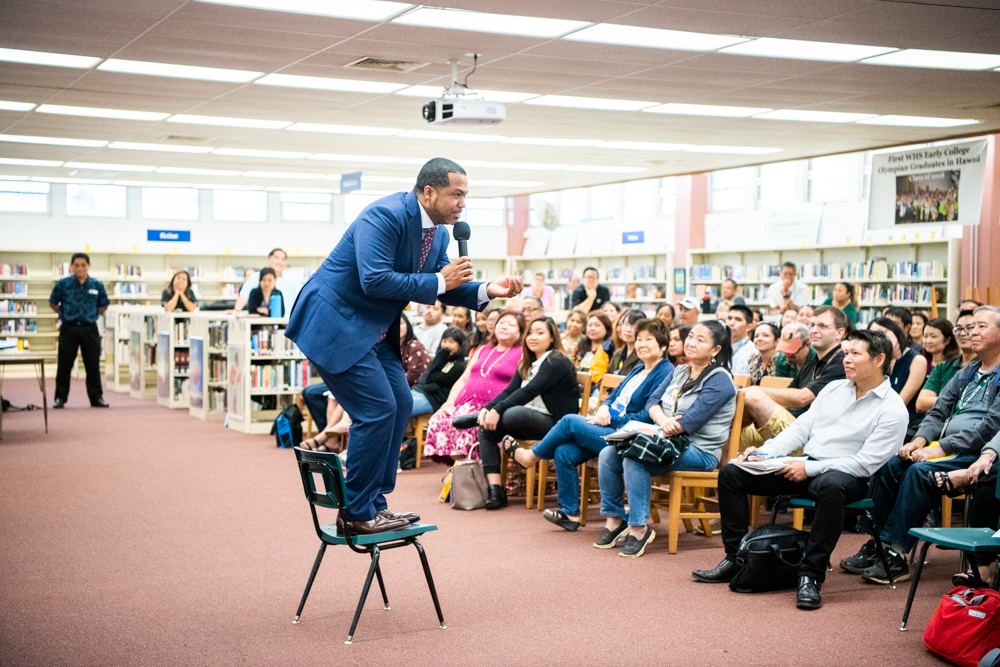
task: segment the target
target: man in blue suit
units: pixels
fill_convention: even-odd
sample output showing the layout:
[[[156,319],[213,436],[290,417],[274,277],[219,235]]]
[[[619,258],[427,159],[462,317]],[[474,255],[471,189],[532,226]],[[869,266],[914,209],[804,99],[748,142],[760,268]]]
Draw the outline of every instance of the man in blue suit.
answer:
[[[346,478],[348,505],[337,521],[357,533],[373,533],[398,529],[419,520],[418,515],[389,512],[385,496],[394,489],[400,444],[410,415],[412,398],[400,359],[399,320],[408,302],[433,303],[437,298],[445,304],[483,310],[491,298],[512,297],[524,289],[520,277],[508,276],[490,283],[474,283],[472,263],[466,256],[450,264],[446,251],[450,237],[444,226],[456,224],[461,216],[468,188],[465,170],[450,159],[434,158],[422,167],[413,191],[391,195],[370,204],[350,226],[342,239],[301,290],[291,312],[286,336],[297,343],[352,420]]]

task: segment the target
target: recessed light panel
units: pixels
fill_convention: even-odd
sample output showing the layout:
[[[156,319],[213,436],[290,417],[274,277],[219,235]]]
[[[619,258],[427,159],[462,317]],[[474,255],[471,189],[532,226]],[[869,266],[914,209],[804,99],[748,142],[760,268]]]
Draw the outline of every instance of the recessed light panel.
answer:
[[[137,143],[133,142],[111,142],[107,147],[114,149],[146,151],[186,153],[195,154],[202,154],[211,152],[215,147],[199,146],[192,146],[165,144]]]
[[[103,147],[107,145],[108,141],[66,138],[22,135],[0,134],[0,142],[27,143],[32,144],[57,145],[83,147]]]
[[[117,59],[108,59],[96,69],[122,73],[225,82],[238,83],[248,82],[261,76],[262,72],[195,66]]]
[[[719,49],[745,41],[749,38],[732,35],[722,35],[603,23],[580,30],[564,37],[567,40],[653,48],[702,51],[710,51]]]
[[[590,25],[590,22],[480,12],[455,9],[447,9],[420,7],[393,20],[394,23],[442,29],[449,29],[544,38],[556,37]]]
[[[774,38],[758,38],[722,49],[720,52],[725,54],[744,55],[794,59],[841,62],[851,62],[896,51],[896,47],[887,47]]]
[[[533,137],[506,137],[500,143],[505,143],[521,145],[555,146],[560,147],[591,147],[601,143],[599,140],[587,139],[557,138]]]
[[[276,158],[287,159],[300,159],[309,157],[310,153],[304,152],[279,151],[250,149],[228,148],[218,148],[213,151],[213,154],[220,155],[244,157]]]
[[[4,101],[0,100],[0,110],[17,111],[31,111],[36,105],[32,103],[28,103],[11,101]]]
[[[290,125],[290,121],[281,121],[257,119],[181,114],[177,114],[168,118],[167,122],[177,123],[194,124],[263,129],[281,129]]]
[[[956,52],[918,49],[907,49],[867,59],[861,62],[868,64],[925,68],[966,70],[986,70],[1000,67],[1000,55],[964,52]]]
[[[632,100],[555,95],[545,95],[525,101],[525,104],[532,105],[585,109],[620,111],[636,111],[656,106],[660,103],[655,102]]]
[[[692,147],[692,144],[659,143],[655,142],[617,141],[604,141],[597,144],[596,148],[656,151],[680,151]]]
[[[341,125],[333,124],[311,123],[296,123],[284,129],[295,131],[325,133],[355,135],[370,136],[392,136],[403,131],[399,128],[391,128]]]
[[[57,167],[62,166],[63,162],[61,161],[12,158],[0,158],[0,164],[26,166],[49,167]]]
[[[314,154],[308,159],[317,160],[343,162],[392,163],[397,163],[403,158],[395,157],[361,155],[329,154]]]
[[[377,94],[392,93],[405,88],[406,84],[400,84],[372,81],[311,76],[280,74],[269,74],[257,80],[254,84],[347,92],[370,93]]]
[[[372,21],[381,21],[414,6],[410,4],[377,0],[199,0],[201,2],[303,14],[311,14],[339,18]]]
[[[47,104],[43,104],[35,110],[40,113],[88,117],[145,121],[159,121],[167,118],[170,114],[166,113],[86,107],[71,106]]]
[[[94,57],[64,54],[35,51],[4,48],[0,48],[0,61],[83,69],[90,68],[102,59],[98,57]]]
[[[80,169],[115,171],[153,172],[157,168],[153,166],[103,163],[77,162],[66,162],[63,166],[67,168]]]
[[[417,130],[408,130],[396,136],[403,138],[456,141],[461,141],[480,142],[484,143],[501,141],[504,137],[496,135],[483,135],[467,133],[457,133],[439,131]]]
[[[284,179],[306,180],[319,179],[323,178],[324,174],[302,173],[282,172],[260,171],[248,171],[241,174],[245,177],[269,178]]]
[[[973,119],[963,119],[930,117],[899,115],[886,115],[858,121],[858,124],[895,126],[920,127],[953,127],[980,123],[980,121]]]
[[[873,117],[875,114],[837,112],[810,110],[796,110],[782,109],[759,114],[753,117],[759,119],[811,122],[842,123],[850,123]]]
[[[565,168],[565,171],[582,172],[609,173],[637,173],[646,171],[646,168],[638,167],[610,166],[598,165],[572,165]]]
[[[701,153],[724,154],[737,154],[754,155],[767,154],[780,152],[783,150],[778,148],[739,146],[713,145],[699,145],[686,150],[686,152]]]
[[[157,167],[156,172],[160,173],[197,175],[208,176],[238,176],[243,172],[234,170],[224,170],[197,168],[175,167]]]
[[[646,113],[656,113],[682,115],[725,117],[745,117],[766,112],[772,110],[767,108],[691,104],[675,103],[669,103],[641,110]]]
[[[505,91],[486,90],[474,89],[469,96],[459,99],[474,99],[478,96],[490,101],[508,104],[519,103],[540,95],[536,93],[525,93]],[[408,87],[398,91],[394,94],[404,96],[436,99],[441,97],[445,88],[436,86],[417,85]]]

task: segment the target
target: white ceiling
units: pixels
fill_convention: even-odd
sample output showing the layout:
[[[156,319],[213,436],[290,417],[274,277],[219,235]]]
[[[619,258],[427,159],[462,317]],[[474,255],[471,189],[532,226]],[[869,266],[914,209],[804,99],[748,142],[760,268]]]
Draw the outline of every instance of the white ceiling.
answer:
[[[613,112],[508,104],[506,123],[488,128],[446,130],[521,137],[543,137],[769,147],[782,151],[766,156],[535,146],[324,134],[0,111],[0,133],[168,144],[170,135],[199,137],[204,146],[421,158],[443,155],[459,161],[577,164],[645,169],[631,174],[469,167],[474,196],[497,196],[715,169],[1000,130],[1000,73],[848,64],[609,45],[339,19],[179,0],[3,0],[0,4],[0,47],[278,73],[442,86],[449,82],[449,59],[472,63],[465,53],[483,53],[469,86],[480,89],[671,102],[978,119],[980,124],[943,129]],[[881,0],[517,0],[437,0],[436,6],[687,31],[1000,54],[1000,11],[995,0],[900,2]],[[430,130],[420,116],[421,98],[215,82],[0,62],[0,100],[147,111]],[[332,175],[362,170],[365,175],[412,179],[419,167],[412,164],[375,164],[165,153],[0,142],[0,158],[11,158]],[[335,181],[122,173],[122,179],[317,187],[330,187]],[[343,66],[364,56],[429,62],[409,73],[348,69]],[[70,168],[0,165],[0,174],[68,178]],[[528,185],[476,187],[476,180],[532,183]],[[367,189],[396,190],[405,184],[369,183]]]

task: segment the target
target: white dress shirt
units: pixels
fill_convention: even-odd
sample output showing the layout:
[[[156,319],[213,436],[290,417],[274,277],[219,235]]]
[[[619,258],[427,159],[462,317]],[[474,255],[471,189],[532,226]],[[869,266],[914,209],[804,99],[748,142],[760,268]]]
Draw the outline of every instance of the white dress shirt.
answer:
[[[421,215],[422,229],[427,229],[434,228],[435,225],[421,203],[419,207]],[[488,281],[481,284],[478,293],[478,300],[481,309],[490,300],[487,294]],[[447,291],[446,286],[446,281],[442,273],[439,271],[436,275],[438,282],[438,289],[437,294],[439,295]]]
[[[809,304],[812,299],[812,292],[809,286],[795,278],[789,290],[791,301],[799,307]],[[772,308],[782,308],[785,301],[783,296],[784,292],[784,285],[780,278],[768,288],[768,299]]]
[[[521,388],[525,387],[537,374],[542,363],[550,354],[552,350],[548,350],[536,359],[529,368],[528,377],[522,380]],[[524,406],[533,409],[543,414],[551,415],[541,396],[539,394]]]
[[[302,284],[284,274],[275,278],[275,288],[281,292],[284,304],[285,312],[285,316],[288,316],[302,286]],[[239,291],[239,296],[245,300],[249,301],[249,296],[251,291],[259,286],[259,271],[248,278]]]
[[[733,374],[746,375],[748,370],[747,363],[752,354],[757,351],[755,347],[747,335],[742,340],[736,343],[732,347],[733,351],[731,365]]]
[[[440,343],[443,333],[448,327],[443,321],[433,325],[417,325],[413,327],[413,333],[426,350],[429,357],[432,359],[439,349]]]
[[[857,399],[855,382],[846,379],[831,381],[818,395],[809,409],[778,435],[759,449],[769,457],[784,456],[804,445],[804,454],[816,460],[804,462],[807,476],[812,477],[831,470],[838,470],[859,478],[869,477],[884,465],[899,449],[903,444],[909,419],[905,404],[886,378],[880,385]]]

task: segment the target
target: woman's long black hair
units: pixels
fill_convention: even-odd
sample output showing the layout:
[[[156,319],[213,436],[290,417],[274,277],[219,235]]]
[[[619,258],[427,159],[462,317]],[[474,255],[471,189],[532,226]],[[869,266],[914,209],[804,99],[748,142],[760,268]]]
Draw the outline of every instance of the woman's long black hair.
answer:
[[[405,322],[407,330],[406,334],[400,342],[401,348],[405,348],[411,340],[417,340],[411,324],[405,313],[401,314],[401,319]]]

